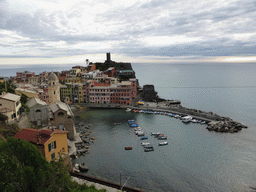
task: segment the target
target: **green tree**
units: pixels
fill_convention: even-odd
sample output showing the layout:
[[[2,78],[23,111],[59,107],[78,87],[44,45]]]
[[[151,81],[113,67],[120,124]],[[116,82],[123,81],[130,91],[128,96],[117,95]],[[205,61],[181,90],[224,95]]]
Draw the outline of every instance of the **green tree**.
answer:
[[[55,191],[64,192],[89,192],[106,191],[104,190],[98,190],[93,186],[88,187],[86,184],[80,185],[78,183],[71,180],[71,177],[66,166],[65,167],[64,159],[61,158],[58,160],[48,163],[36,146],[24,140],[19,140],[12,137],[8,137],[6,141],[0,139],[0,191],[7,192],[11,191],[32,192],[57,192]]]
[[[27,141],[23,140],[19,140],[12,137],[8,137],[7,141],[1,141],[0,144],[0,191],[35,191],[35,192],[39,191],[43,191],[48,187],[50,175],[51,174],[50,170],[50,166],[49,164],[37,148],[37,147]]]

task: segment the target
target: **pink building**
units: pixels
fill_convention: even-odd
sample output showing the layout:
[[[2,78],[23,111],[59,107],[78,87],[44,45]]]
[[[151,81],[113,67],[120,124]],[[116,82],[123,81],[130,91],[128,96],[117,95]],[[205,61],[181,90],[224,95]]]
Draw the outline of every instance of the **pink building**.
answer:
[[[38,94],[39,98],[47,103],[49,103],[49,98],[48,89],[47,88],[43,88],[43,92],[41,92]]]
[[[94,82],[91,86],[89,90],[89,102],[92,103],[99,103],[103,104],[110,103],[110,84],[102,83],[96,83]]]
[[[17,83],[23,83],[27,80],[28,80],[29,77],[31,77],[35,76],[35,73],[34,72],[24,71],[22,72],[16,72],[16,79]]]
[[[110,88],[111,92],[110,99],[110,103],[113,103],[123,105],[131,105],[132,103],[132,83],[129,81],[122,81],[121,84]]]

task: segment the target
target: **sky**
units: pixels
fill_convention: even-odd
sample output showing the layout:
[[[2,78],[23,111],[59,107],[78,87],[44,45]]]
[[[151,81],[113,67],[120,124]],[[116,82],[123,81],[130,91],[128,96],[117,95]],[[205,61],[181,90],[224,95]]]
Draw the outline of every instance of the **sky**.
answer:
[[[93,62],[104,62],[106,58],[106,53],[110,51],[112,60],[120,62],[151,62],[155,63],[184,62],[256,62],[256,0],[150,0],[43,0],[0,0],[0,64],[45,64],[84,63],[86,59]]]

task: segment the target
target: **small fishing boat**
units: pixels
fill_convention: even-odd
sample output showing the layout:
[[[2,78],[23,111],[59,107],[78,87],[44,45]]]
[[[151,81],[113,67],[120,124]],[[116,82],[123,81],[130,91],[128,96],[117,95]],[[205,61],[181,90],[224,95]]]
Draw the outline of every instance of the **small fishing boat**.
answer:
[[[155,135],[153,136],[158,135],[161,133],[159,132],[152,132],[151,134],[152,136]]]
[[[192,119],[192,117],[190,116],[184,116],[186,117],[182,117],[181,119],[183,123],[190,123]]]
[[[159,143],[159,147],[160,146],[168,145],[168,142],[163,142]]]
[[[79,164],[79,170],[83,172],[87,172],[89,169],[86,165],[85,163],[81,163],[83,164]]]
[[[145,143],[141,143],[142,146],[145,146],[150,145],[149,141],[148,143],[143,142]]]
[[[113,124],[117,125],[121,125],[121,123],[119,122],[117,122]]]
[[[135,134],[139,136],[144,136],[145,135],[144,131],[135,131]]]
[[[167,136],[161,136],[163,137],[158,137],[158,140],[167,140]]]
[[[199,121],[196,119],[192,119],[191,122],[193,123],[197,123]]]
[[[125,147],[125,150],[132,150],[132,147]]]
[[[128,108],[127,107],[126,112],[129,112],[133,109]]]
[[[148,136],[145,136],[140,139],[140,140],[144,140],[148,139]]]
[[[154,151],[154,148],[146,148],[145,147],[144,152],[147,152]]]
[[[138,124],[134,123],[129,125],[131,126],[129,127],[138,127]]]

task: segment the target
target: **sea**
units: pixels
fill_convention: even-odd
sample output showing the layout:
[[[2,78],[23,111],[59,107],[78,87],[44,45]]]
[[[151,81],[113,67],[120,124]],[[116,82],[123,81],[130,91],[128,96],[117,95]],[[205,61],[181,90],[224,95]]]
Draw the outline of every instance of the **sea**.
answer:
[[[256,96],[256,87],[255,83],[256,75],[256,63],[230,63],[168,64],[156,64],[134,63],[132,66],[141,87],[146,84],[153,84],[160,97],[167,99],[180,100],[182,105],[186,107],[216,113],[222,116],[229,117],[249,127],[237,133],[223,133],[211,132],[206,129],[206,125],[193,123],[185,124],[178,119],[162,115],[127,112],[119,109],[107,110],[90,110],[81,114],[80,120],[87,124],[92,126],[91,134],[95,139],[86,155],[75,159],[73,163],[80,163],[85,162],[89,168],[88,175],[145,191],[151,192],[188,191],[231,191],[235,192],[252,191],[256,186]],[[54,65],[6,66],[0,65],[0,76],[14,76],[17,71],[28,70],[37,74],[43,71],[58,71],[70,69],[73,65]],[[145,130],[148,140],[141,141],[139,137],[135,135],[133,130],[127,123],[128,119],[133,119]],[[168,146],[158,146],[159,140],[151,136],[150,132],[160,132],[167,136]],[[140,142],[149,142],[153,145],[155,150],[151,152],[144,152]],[[132,151],[123,150],[129,146],[133,147]],[[115,122],[122,123],[115,126]]]

